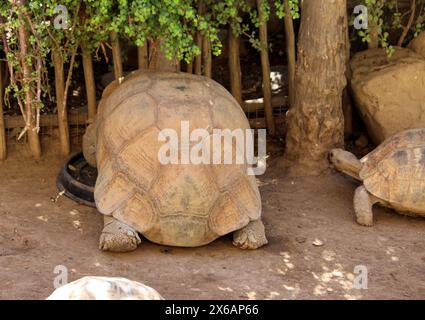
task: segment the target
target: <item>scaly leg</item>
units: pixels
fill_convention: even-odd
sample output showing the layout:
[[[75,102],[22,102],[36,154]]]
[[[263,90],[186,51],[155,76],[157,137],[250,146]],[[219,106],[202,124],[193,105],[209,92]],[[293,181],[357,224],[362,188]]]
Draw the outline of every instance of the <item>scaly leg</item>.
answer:
[[[354,208],[356,216],[356,220],[358,224],[365,226],[373,226],[373,215],[372,208],[374,204],[378,202],[376,198],[368,192],[363,185],[356,189],[353,202],[354,202]]]
[[[99,245],[99,249],[104,251],[121,252],[127,252],[135,250],[141,242],[140,238],[136,230],[110,216],[104,216],[104,227],[102,233],[100,237]]]
[[[96,122],[89,124],[83,137],[82,147],[84,157],[91,167],[96,167]]]
[[[265,235],[265,228],[261,220],[251,221],[248,225],[241,229],[234,232],[233,235],[233,244],[238,247],[242,249],[256,249],[268,243],[267,239]]]

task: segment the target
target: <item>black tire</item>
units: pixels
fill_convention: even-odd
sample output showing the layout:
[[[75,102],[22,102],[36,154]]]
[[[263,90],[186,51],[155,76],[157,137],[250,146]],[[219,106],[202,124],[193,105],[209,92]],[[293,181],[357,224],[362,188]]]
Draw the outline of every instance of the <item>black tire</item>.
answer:
[[[66,191],[64,193],[67,197],[80,204],[83,204],[92,207],[96,207],[94,199],[94,187],[89,185],[84,184],[77,180],[70,174],[69,169],[73,164],[78,163],[80,168],[85,164],[88,165],[82,153],[76,153],[69,157],[64,164],[61,169],[59,173],[56,181],[57,187],[60,191]]]

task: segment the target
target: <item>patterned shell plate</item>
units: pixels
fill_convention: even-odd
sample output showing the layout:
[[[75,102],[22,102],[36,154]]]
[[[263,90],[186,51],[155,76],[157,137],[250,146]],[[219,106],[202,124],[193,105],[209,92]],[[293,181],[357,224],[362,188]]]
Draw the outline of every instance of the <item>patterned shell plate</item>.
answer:
[[[421,128],[404,131],[393,136],[384,141],[381,145],[362,159],[363,166],[360,173],[360,177],[368,191],[377,197],[387,202],[396,210],[421,214],[425,214],[425,129]]]

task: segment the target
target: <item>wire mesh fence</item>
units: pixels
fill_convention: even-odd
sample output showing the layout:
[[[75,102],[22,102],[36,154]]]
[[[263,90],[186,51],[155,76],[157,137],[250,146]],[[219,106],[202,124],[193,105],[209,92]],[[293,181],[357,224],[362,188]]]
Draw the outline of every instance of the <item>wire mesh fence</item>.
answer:
[[[49,153],[55,153],[59,152],[59,135],[57,113],[49,113],[47,114],[42,114],[40,118],[40,126],[39,135],[43,150]],[[5,122],[5,131],[7,146],[10,152],[12,152],[18,148],[25,148],[28,141],[27,134],[19,138],[20,134],[24,128],[25,125],[22,116],[18,115],[10,116],[6,115],[4,120]],[[69,115],[69,129],[70,141],[73,151],[81,150],[82,140],[87,124],[87,111],[82,108],[71,108]]]

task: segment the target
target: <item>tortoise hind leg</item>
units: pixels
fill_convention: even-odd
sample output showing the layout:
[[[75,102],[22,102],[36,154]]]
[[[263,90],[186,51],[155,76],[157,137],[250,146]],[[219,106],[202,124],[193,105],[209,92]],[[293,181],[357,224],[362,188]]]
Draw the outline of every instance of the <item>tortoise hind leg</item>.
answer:
[[[121,252],[127,252],[135,250],[141,242],[140,238],[136,230],[110,216],[104,216],[104,227],[101,234],[99,244],[99,249],[104,251]]]
[[[362,185],[356,189],[353,201],[354,203],[354,208],[356,216],[356,220],[358,224],[365,226],[373,226],[373,215],[372,208],[374,204],[378,202],[376,198],[368,192],[366,188]]]
[[[234,232],[233,235],[233,244],[238,247],[242,249],[256,249],[268,243],[265,233],[265,228],[261,220],[251,221],[248,225],[241,229]]]

